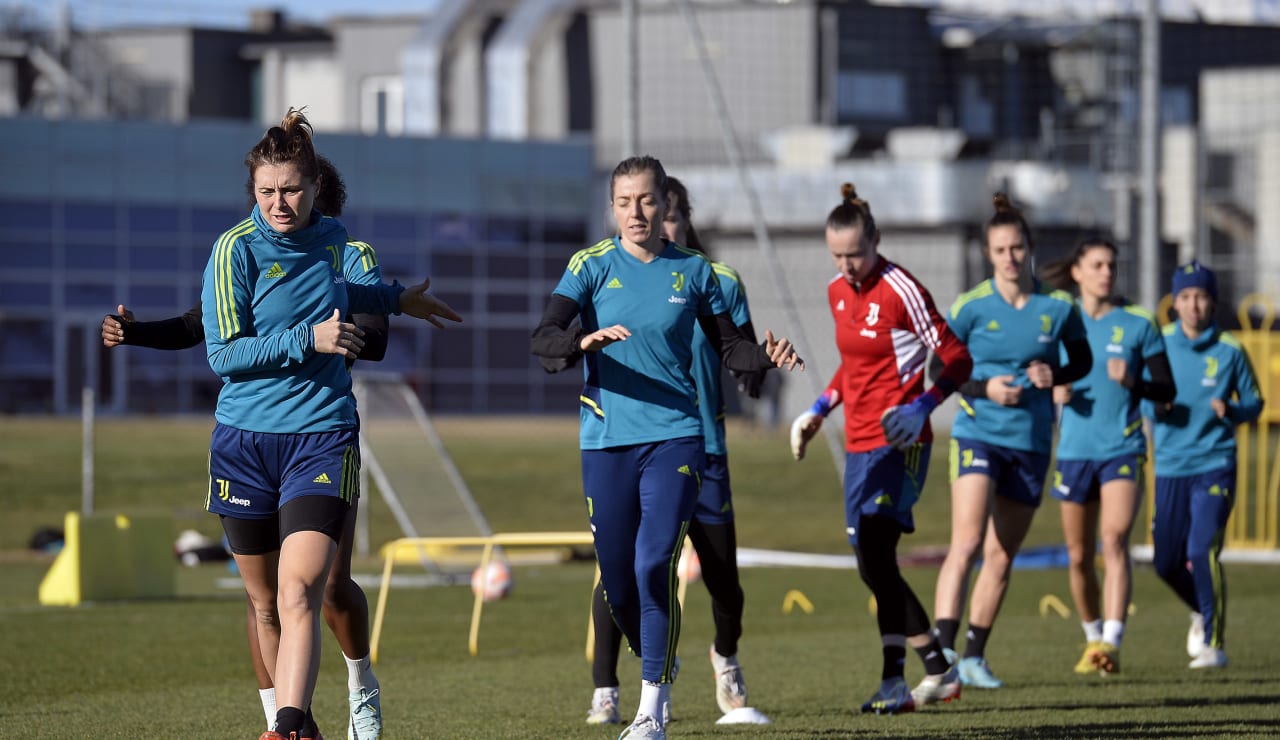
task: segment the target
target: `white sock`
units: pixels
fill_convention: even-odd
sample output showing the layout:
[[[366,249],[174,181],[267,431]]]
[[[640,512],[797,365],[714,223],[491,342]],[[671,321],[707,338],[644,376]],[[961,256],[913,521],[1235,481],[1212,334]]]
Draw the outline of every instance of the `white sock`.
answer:
[[[710,652],[710,658],[714,671],[718,675],[729,669],[738,665],[736,656],[723,656],[718,653],[712,645]]]
[[[277,714],[275,687],[264,689],[259,689],[260,698],[263,708],[268,730],[273,729]]]
[[[1119,647],[1125,631],[1125,622],[1118,620],[1106,620],[1103,625],[1103,632],[1102,641],[1114,647]]]
[[[348,684],[349,690],[354,691],[358,689],[370,690],[378,687],[378,682],[371,669],[371,662],[369,654],[357,660],[349,659],[344,653],[343,657],[348,669]]]
[[[1081,622],[1085,633],[1087,642],[1100,642],[1103,638],[1103,620],[1100,619],[1089,622]]]
[[[640,717],[650,717],[661,725],[662,721],[661,705],[662,701],[662,689],[664,685],[656,682],[643,681],[636,717],[637,721]]]

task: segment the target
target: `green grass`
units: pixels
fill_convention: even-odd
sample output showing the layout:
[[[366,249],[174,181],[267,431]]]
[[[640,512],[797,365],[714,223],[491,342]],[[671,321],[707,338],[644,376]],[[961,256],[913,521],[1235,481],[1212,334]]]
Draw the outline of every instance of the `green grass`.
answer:
[[[1280,644],[1271,628],[1280,568],[1228,565],[1231,667],[1209,675],[1189,672],[1182,647],[1187,612],[1146,566],[1136,569],[1134,603],[1120,675],[1106,679],[1071,674],[1083,639],[1077,621],[1038,613],[1040,597],[1051,593],[1070,605],[1064,571],[1017,571],[987,654],[1008,687],[996,692],[967,691],[959,703],[896,718],[863,717],[855,709],[877,686],[880,654],[866,589],[851,571],[780,569],[744,569],[747,609],[741,654],[754,705],[775,720],[769,728],[719,728],[704,653],[713,633],[705,589],[691,587],[684,622],[684,671],[674,690],[673,738],[745,736],[764,738],[943,737],[1266,737],[1280,735]],[[55,524],[80,502],[79,430],[75,421],[0,417],[0,566],[4,575],[0,603],[0,737],[257,737],[263,721],[243,643],[243,596],[214,584],[228,573],[220,565],[179,569],[179,599],[164,602],[106,603],[69,609],[38,607],[34,594],[50,560],[22,550],[34,527]],[[391,593],[377,672],[383,685],[389,738],[613,738],[617,731],[582,724],[592,685],[583,653],[591,567],[576,564],[516,567],[513,597],[486,607],[478,657],[469,657],[466,645],[471,598],[466,588],[396,589]],[[495,531],[585,528],[573,423],[563,419],[437,419],[438,427]],[[745,546],[846,554],[839,486],[824,448],[800,465],[791,461],[783,434],[735,427],[730,433],[740,542]],[[170,514],[176,530],[193,527],[214,535],[218,524],[201,511],[209,421],[159,419],[103,420],[97,434],[98,509]],[[329,738],[341,737],[345,719],[345,673],[333,640],[327,637],[314,709]],[[949,510],[941,445],[928,492],[916,510],[918,531],[902,548],[946,544]],[[398,536],[386,507],[373,496],[371,528],[375,544]],[[1038,516],[1029,544],[1060,540],[1054,503]],[[640,661],[626,657],[621,666],[624,712],[634,709]],[[936,568],[908,568],[906,574],[928,606]],[[792,588],[806,593],[816,610],[783,614],[783,597]],[[377,572],[372,559],[357,561],[356,572]],[[907,678],[919,679],[919,662],[911,657]]]

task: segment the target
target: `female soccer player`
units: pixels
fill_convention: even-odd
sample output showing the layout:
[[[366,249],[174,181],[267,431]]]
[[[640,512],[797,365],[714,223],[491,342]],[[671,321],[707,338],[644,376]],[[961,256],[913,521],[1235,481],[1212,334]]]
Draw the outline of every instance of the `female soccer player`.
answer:
[[[440,319],[461,320],[455,312],[426,292],[428,283],[412,287],[355,285],[344,280],[342,256],[348,237],[342,224],[313,210],[319,172],[309,124],[300,111],[290,110],[281,125],[271,128],[245,158],[257,202],[250,216],[217,240],[204,275],[201,301],[209,366],[223,378],[210,450],[210,488],[205,508],[219,516],[257,618],[259,645],[278,695],[275,726],[261,740],[284,740],[303,731],[319,664],[319,611],[324,587],[352,501],[359,464],[357,423],[345,358],[354,357],[362,345],[355,326],[340,320],[348,311],[383,314],[403,312],[440,325]]]
[[[1175,270],[1171,281],[1177,320],[1164,328],[1164,337],[1177,388],[1172,404],[1145,403],[1144,411],[1154,417],[1155,482],[1154,563],[1159,575],[1192,610],[1192,626],[1187,645],[1191,669],[1220,668],[1227,665],[1224,636],[1226,603],[1225,577],[1219,559],[1226,524],[1233,505],[1237,472],[1235,427],[1258,418],[1264,405],[1249,358],[1237,339],[1217,327],[1213,318],[1218,296],[1215,272],[1194,261]]]
[[[971,598],[966,649],[958,667],[963,684],[980,688],[999,688],[1004,683],[993,675],[984,657],[986,643],[1008,585],[1011,565],[1039,505],[1051,451],[1054,416],[1051,387],[1073,382],[1088,373],[1093,362],[1082,321],[1070,295],[1045,288],[1034,278],[1031,267],[1032,240],[1029,225],[1002,192],[994,197],[995,213],[987,223],[985,254],[993,267],[994,276],[958,298],[947,319],[952,330],[968,348],[974,363],[972,378],[964,384],[951,440],[952,528],[949,550],[938,577],[935,598],[936,629],[943,648],[953,652],[970,570],[981,549],[983,562]],[[1060,348],[1066,351],[1067,365],[1058,367]]]
[[[723,713],[746,706],[747,689],[737,657],[738,641],[742,633],[744,598],[739,579],[736,556],[736,537],[725,440],[725,404],[722,391],[720,357],[700,327],[695,327],[692,371],[697,391],[705,453],[705,467],[688,533],[701,564],[701,576],[710,594],[715,636],[709,655],[715,676],[716,702]],[[619,723],[617,666],[622,634],[613,620],[602,584],[598,584],[593,595],[592,612],[595,632],[592,671],[595,686],[588,724]],[[686,187],[675,177],[667,177],[668,205],[662,225],[666,240],[707,254],[691,222],[691,205]],[[723,263],[711,262],[731,318],[752,343],[755,339],[745,290],[736,271]],[[757,398],[762,371],[743,376],[746,391]]]
[[[742,372],[803,365],[790,343],[767,332],[764,346],[751,343],[732,320],[710,262],[701,254],[663,239],[661,225],[667,205],[667,178],[659,160],[645,156],[624,159],[611,174],[610,201],[620,234],[573,255],[531,340],[531,352],[544,358],[567,358],[584,351],[585,382],[580,397],[582,468],[586,501],[605,593],[614,618],[642,660],[642,688],[635,721],[620,735],[635,740],[667,737],[660,709],[669,691],[680,625],[679,603],[674,599],[677,559],[695,505],[706,458],[695,383],[692,375],[694,326],[700,325],[728,368]],[[570,332],[570,323],[580,312],[582,327]]]
[[[1118,672],[1119,652],[1131,595],[1130,533],[1139,503],[1146,445],[1141,419],[1140,400],[1146,398],[1161,404],[1173,399],[1175,390],[1161,334],[1151,313],[1113,295],[1117,248],[1108,241],[1095,238],[1081,242],[1066,261],[1045,267],[1045,281],[1065,290],[1075,285],[1079,290],[1078,304],[1093,358],[1092,371],[1074,384],[1055,386],[1054,398],[1062,407],[1055,468],[1050,493],[1061,501],[1062,526],[1069,556],[1069,578],[1072,595],[1086,635],[1086,648],[1074,671],[1079,674]],[[1094,563],[1100,530],[1104,569],[1105,614],[1099,609],[1099,585]]]
[[[798,460],[832,408],[845,401],[846,466],[844,480],[846,532],[858,560],[859,573],[876,598],[883,662],[880,686],[861,711],[887,715],[912,711],[918,705],[951,700],[960,694],[960,681],[930,630],[929,616],[897,567],[897,545],[902,534],[915,531],[911,510],[920,494],[927,470],[932,440],[929,413],[968,378],[972,365],[968,352],[938,313],[930,293],[910,273],[878,254],[880,236],[868,203],[858,197],[852,183],[841,186],[842,202],[831,211],[826,222],[826,244],[839,273],[828,282],[828,298],[835,324],[841,363],[823,395],[792,423],[792,452]],[[924,663],[926,677],[913,693],[904,680],[906,645],[912,645]],[[943,368],[930,390],[924,390],[924,370],[930,349],[943,361]]]
[[[352,503],[340,537],[337,556],[327,578],[322,609],[324,619],[339,642],[348,670],[349,704],[349,735],[376,740],[381,734],[380,688],[370,662],[368,603],[363,591],[351,576],[351,557],[358,502],[357,497]],[[137,322],[130,311],[120,304],[117,314],[104,317],[102,331],[104,345],[110,348],[122,344],[172,350],[194,347],[204,341],[201,305],[197,305],[181,316],[154,322]],[[326,158],[317,154],[319,171],[315,207],[322,214],[336,218],[341,215],[346,199],[345,184],[335,166]],[[247,600],[247,632],[250,651],[268,729],[274,724],[277,711],[274,688],[259,649],[255,613],[252,602]],[[354,240],[347,242],[343,260],[345,279],[353,283],[373,285],[382,283],[381,269],[371,246]],[[363,344],[358,351],[359,359],[379,361],[385,356],[388,324],[385,315],[359,314],[351,317]],[[251,179],[246,185],[251,207],[255,203]],[[348,368],[355,358],[348,358]]]

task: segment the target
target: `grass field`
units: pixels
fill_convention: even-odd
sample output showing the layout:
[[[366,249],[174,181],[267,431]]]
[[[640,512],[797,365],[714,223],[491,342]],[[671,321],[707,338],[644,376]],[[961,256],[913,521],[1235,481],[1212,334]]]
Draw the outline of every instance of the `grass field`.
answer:
[[[1191,673],[1183,648],[1187,613],[1147,567],[1136,568],[1135,601],[1120,675],[1105,679],[1071,674],[1083,640],[1077,620],[1039,612],[1040,599],[1049,593],[1070,604],[1063,570],[1018,571],[987,654],[1008,687],[996,692],[967,691],[959,703],[896,718],[861,716],[856,710],[878,683],[880,654],[866,589],[851,571],[772,568],[743,570],[748,609],[741,655],[754,705],[774,719],[768,727],[719,727],[705,654],[712,630],[705,589],[691,587],[683,634],[684,671],[675,687],[673,737],[840,738],[875,737],[940,738],[1043,737],[1095,738],[1280,736],[1280,645],[1270,627],[1280,592],[1280,567],[1228,565],[1231,667],[1211,674]],[[243,596],[216,584],[228,571],[215,565],[179,569],[179,598],[171,601],[99,604],[70,609],[38,607],[35,590],[51,559],[24,550],[36,526],[59,525],[64,512],[80,507],[79,429],[75,420],[0,417],[0,565],[4,574],[0,602],[0,738],[135,737],[252,738],[264,724],[243,645]],[[617,730],[583,725],[592,682],[583,656],[591,567],[577,564],[516,567],[514,595],[486,608],[477,658],[466,652],[471,593],[465,588],[395,589],[391,596],[377,671],[383,686],[388,738],[613,738]],[[447,418],[437,425],[494,530],[584,529],[585,525],[572,420]],[[745,546],[846,554],[838,481],[823,448],[802,464],[791,462],[783,434],[736,427],[729,434],[740,543]],[[215,535],[218,524],[201,511],[209,421],[158,418],[102,421],[97,432],[97,498],[99,510],[171,514],[175,532],[190,526]],[[345,674],[334,641],[327,637],[314,709],[329,738],[341,737],[345,719]],[[944,460],[939,449],[928,493],[916,510],[918,531],[902,548],[945,544],[948,526]],[[1037,518],[1029,545],[1059,541],[1056,505],[1049,503]],[[385,506],[375,497],[369,502],[374,543],[399,535]],[[624,714],[635,707],[640,661],[625,657],[621,669]],[[935,567],[904,571],[926,603],[931,602]],[[815,612],[783,614],[783,596],[792,588],[806,593]],[[362,559],[356,572],[375,573],[379,563]],[[919,663],[912,657],[907,679],[919,679]]]

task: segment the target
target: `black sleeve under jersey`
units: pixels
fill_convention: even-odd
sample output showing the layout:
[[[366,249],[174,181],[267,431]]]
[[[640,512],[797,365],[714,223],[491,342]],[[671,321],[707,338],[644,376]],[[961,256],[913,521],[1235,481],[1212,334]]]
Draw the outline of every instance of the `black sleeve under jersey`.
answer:
[[[698,321],[711,344],[718,348],[722,363],[731,371],[748,372],[772,369],[774,365],[763,345],[753,342],[732,319],[726,312],[710,316],[699,316]]]
[[[1161,352],[1144,359],[1151,376],[1151,380],[1145,380],[1141,378],[1135,378],[1131,390],[1140,397],[1161,404],[1173,401],[1176,395],[1176,387],[1166,352]]]
[[[1093,357],[1086,338],[1064,341],[1064,348],[1067,354],[1068,362],[1064,367],[1053,369],[1053,385],[1066,385],[1086,376],[1092,368]]]
[[[124,334],[123,344],[164,350],[176,350],[187,349],[201,344],[204,340],[201,304],[197,304],[181,316],[158,321],[144,322],[126,322],[121,316],[112,315],[123,327]]]
[[[761,369],[747,372],[737,371],[729,371],[734,379],[738,381],[738,388],[740,392],[744,392],[751,398],[756,399],[760,397],[767,369]],[[743,335],[753,344],[758,343],[752,321],[748,322],[738,326]]]
[[[388,340],[389,326],[388,316],[379,314],[356,313],[352,315],[350,321],[364,332],[363,338],[364,346],[359,353],[357,359],[364,361],[380,362],[385,358]]]
[[[580,342],[584,332],[580,325],[575,329],[571,328],[572,321],[579,314],[579,306],[575,301],[559,294],[553,294],[548,302],[541,320],[531,336],[530,347],[531,353],[542,358],[558,360],[567,360],[581,354]]]

